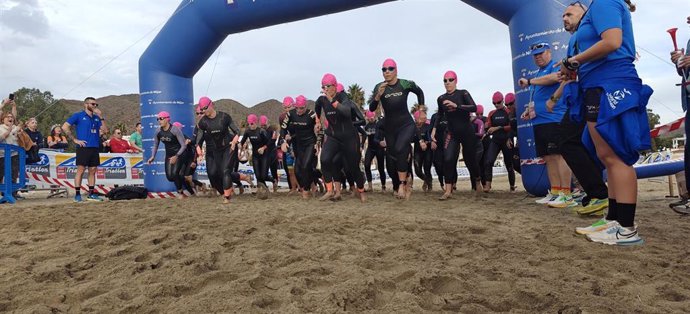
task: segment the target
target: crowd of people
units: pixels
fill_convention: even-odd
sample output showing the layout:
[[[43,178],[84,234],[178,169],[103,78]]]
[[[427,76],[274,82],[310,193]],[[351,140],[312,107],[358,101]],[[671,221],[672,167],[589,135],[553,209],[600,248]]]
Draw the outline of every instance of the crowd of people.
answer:
[[[375,86],[364,112],[350,99],[335,75],[328,73],[321,78],[321,93],[314,103],[314,110],[308,109],[306,96],[285,97],[277,128],[273,127],[266,116],[246,116],[247,127],[242,133],[230,115],[216,109],[211,98],[201,97],[196,108],[197,120],[192,137],[186,137],[168,112],[160,112],[150,163],[154,162],[160,141],[164,144],[166,178],[175,185],[180,197],[186,193],[195,194],[198,183],[191,179],[197,165],[204,157],[211,187],[229,204],[235,188],[252,179],[239,171],[239,163],[251,161],[258,199],[266,199],[270,193],[267,182],[276,190],[279,166],[286,171],[290,193],[299,193],[304,200],[314,197],[321,186],[324,191],[319,200],[339,201],[347,188],[363,202],[367,202],[367,192],[373,191],[372,163],[376,162],[383,192],[387,191],[389,177],[393,196],[404,201],[411,197],[415,175],[421,180],[423,192],[434,190],[433,166],[442,192],[439,200],[450,200],[457,188],[459,153],[468,171],[472,190],[479,194],[492,192],[493,171],[498,155],[502,153],[511,192],[516,191],[515,172],[521,169],[516,143],[518,119],[533,126],[537,155],[544,160],[550,187],[547,195],[535,202],[557,208],[573,208],[578,214],[605,216],[592,225],[574,230],[592,241],[615,245],[634,245],[643,243],[635,223],[637,200],[637,178],[632,166],[650,143],[645,106],[653,91],[640,80],[634,65],[636,55],[631,16],[636,7],[628,0],[598,0],[587,7],[578,1],[567,6],[562,16],[564,27],[571,35],[567,56],[561,60],[553,60],[550,42],[536,42],[528,48],[538,70],[535,76],[521,78],[516,84],[529,95],[529,102],[522,114],[517,117],[516,94],[496,92],[491,97],[494,108],[484,117],[484,106],[476,103],[469,91],[458,87],[460,77],[451,69],[438,78],[445,91],[436,98],[436,111],[430,118],[424,91],[414,81],[398,77],[398,64],[392,59],[384,60],[381,69],[383,81]],[[123,139],[121,130],[115,129],[112,138],[105,139],[107,129],[95,99],[88,97],[84,103],[84,110],[75,114],[61,127],[53,127],[45,142],[50,147],[66,147],[68,137],[77,145],[76,201],[81,201],[80,189],[83,173],[88,169],[89,200],[101,200],[94,190],[98,153],[108,146],[111,152],[142,152],[141,123],[128,142]],[[14,113],[3,113],[0,140],[13,144],[19,131],[14,124]],[[670,55],[681,75],[690,70],[690,59],[678,50]],[[36,143],[44,142],[33,120],[29,120],[25,133]],[[409,93],[416,94],[417,105],[410,109],[408,103]],[[582,193],[573,193],[572,186],[577,186]],[[608,186],[604,181],[602,171],[606,171]]]

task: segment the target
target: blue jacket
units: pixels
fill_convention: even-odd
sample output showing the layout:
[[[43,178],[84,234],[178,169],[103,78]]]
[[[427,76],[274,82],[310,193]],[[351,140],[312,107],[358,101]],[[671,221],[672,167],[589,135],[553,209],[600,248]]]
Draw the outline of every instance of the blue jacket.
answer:
[[[594,85],[603,89],[596,129],[602,137],[611,147],[614,151],[627,165],[634,165],[639,159],[639,151],[647,150],[651,148],[650,132],[646,107],[653,92],[652,88],[647,85],[643,85],[639,79],[629,78],[628,79],[608,80]],[[564,90],[563,97],[570,108],[571,120],[576,121],[583,121],[583,111],[582,93],[577,83],[570,83]],[[599,161],[588,129],[585,128],[582,138],[583,143],[595,160]]]

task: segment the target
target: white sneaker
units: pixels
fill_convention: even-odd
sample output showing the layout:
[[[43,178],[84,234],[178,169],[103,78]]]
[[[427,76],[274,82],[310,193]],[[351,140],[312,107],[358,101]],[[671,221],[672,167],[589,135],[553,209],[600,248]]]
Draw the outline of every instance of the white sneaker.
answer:
[[[589,234],[586,235],[588,240],[609,245],[620,245],[624,246],[631,245],[639,245],[644,243],[643,239],[639,237],[638,233],[635,227],[631,228],[622,227],[619,223],[615,222],[615,224],[605,230]]]
[[[613,220],[607,220],[603,218],[586,227],[575,227],[575,233],[579,235],[584,235],[596,233],[607,229],[613,226],[618,225],[617,221]]]
[[[558,196],[557,194],[555,195],[551,193],[551,189],[550,191],[549,189],[547,195],[543,198],[536,201],[535,202],[539,204],[546,204],[554,200]]]
[[[570,194],[567,195],[561,192],[558,195],[555,199],[547,203],[549,207],[556,208],[565,208],[577,206],[579,205],[575,202]]]

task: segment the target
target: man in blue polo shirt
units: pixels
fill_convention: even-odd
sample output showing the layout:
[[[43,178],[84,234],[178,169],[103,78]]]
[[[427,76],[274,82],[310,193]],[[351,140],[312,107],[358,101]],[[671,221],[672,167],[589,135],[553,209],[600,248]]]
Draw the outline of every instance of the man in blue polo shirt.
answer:
[[[81,202],[82,198],[80,193],[82,177],[85,170],[88,166],[88,178],[89,194],[86,200],[95,201],[104,201],[95,192],[95,184],[97,167],[100,163],[100,158],[99,154],[100,142],[99,131],[104,122],[96,100],[92,97],[87,97],[84,102],[84,110],[74,114],[63,124],[62,129],[65,135],[75,143],[76,149],[76,160],[77,170],[74,183],[75,189],[75,202]],[[72,135],[71,126],[74,126],[76,130],[76,137]]]
[[[551,185],[551,189],[546,197],[536,202],[542,204],[547,204],[551,207],[562,208],[577,205],[572,199],[570,191],[572,174],[561,154],[559,146],[559,124],[567,108],[562,103],[549,111],[546,107],[546,103],[558,88],[559,84],[558,68],[554,67],[555,63],[552,59],[550,43],[539,42],[530,46],[530,51],[535,63],[539,68],[534,78],[521,78],[517,83],[523,88],[529,87],[536,115],[531,121],[533,126],[537,155],[543,158],[546,164],[548,177]],[[522,118],[529,118],[524,114]]]

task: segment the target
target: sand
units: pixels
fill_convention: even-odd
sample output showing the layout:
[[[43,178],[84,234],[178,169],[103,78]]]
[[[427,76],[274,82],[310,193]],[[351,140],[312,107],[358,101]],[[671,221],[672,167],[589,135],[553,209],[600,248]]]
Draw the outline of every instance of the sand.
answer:
[[[437,202],[440,192],[416,192],[408,203],[396,200],[388,194],[370,193],[370,202],[364,205],[350,196],[338,203],[301,200],[281,193],[261,202],[250,195],[238,196],[231,206],[222,206],[219,199],[145,200],[72,205],[69,199],[35,199],[0,207],[0,312],[40,313],[73,312],[117,313],[226,312],[248,313],[357,312],[382,313],[456,312],[643,313],[690,312],[690,217],[682,217],[668,209],[667,186],[662,180],[640,180],[641,199],[637,221],[646,244],[635,247],[612,247],[589,242],[573,234],[573,227],[590,224],[595,218],[580,218],[570,212],[538,206],[523,192],[508,194],[506,182],[495,184],[500,190],[480,199],[468,192],[460,192],[453,200]]]

